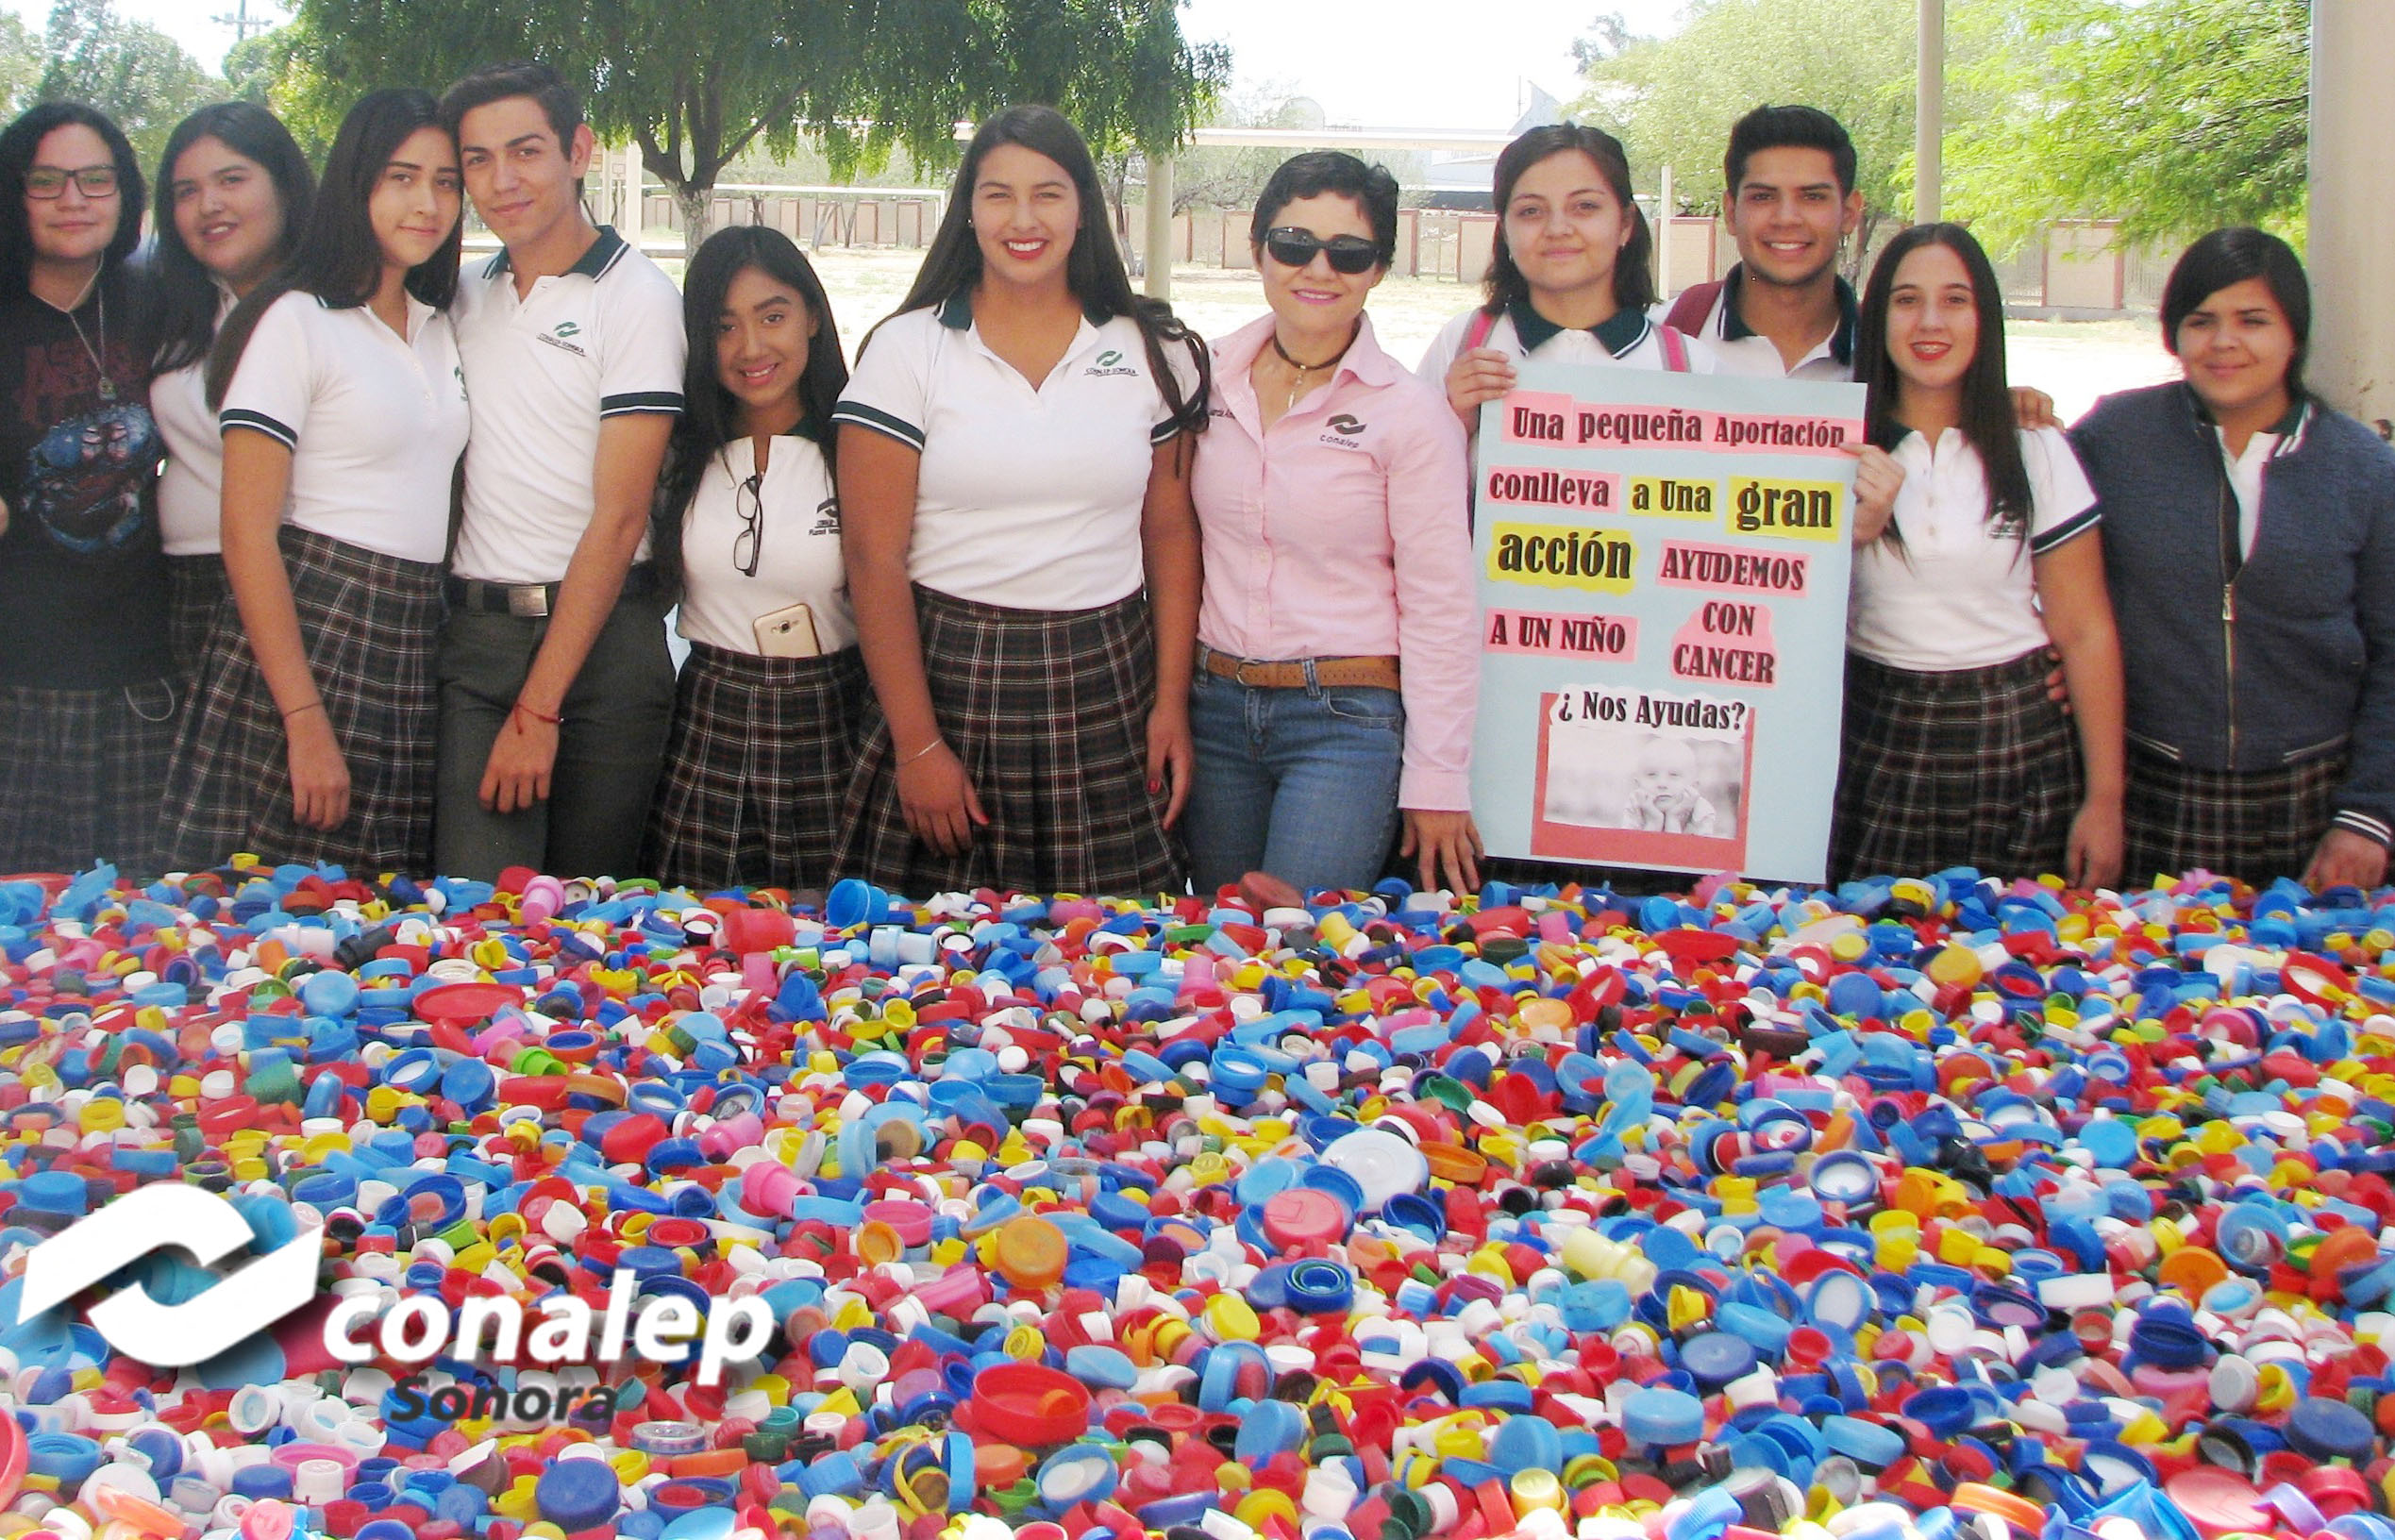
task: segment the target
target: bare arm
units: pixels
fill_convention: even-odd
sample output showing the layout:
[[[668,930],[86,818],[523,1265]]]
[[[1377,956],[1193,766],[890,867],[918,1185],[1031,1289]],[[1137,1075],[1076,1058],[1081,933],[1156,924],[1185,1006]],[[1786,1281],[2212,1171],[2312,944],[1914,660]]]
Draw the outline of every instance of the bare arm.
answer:
[[[2121,806],[2124,778],[2123,688],[2119,642],[2103,568],[2101,530],[2093,529],[2034,560],[2035,579],[2049,633],[2062,656],[2076,717],[2086,782],[2085,800],[2072,827],[2065,876],[2076,887],[2104,887],[2119,882],[2123,858]]]
[[[1194,742],[1188,720],[1188,695],[1192,677],[1202,577],[1200,531],[1191,495],[1190,479],[1198,446],[1192,434],[1181,433],[1155,448],[1142,518],[1144,562],[1156,645],[1156,696],[1147,729],[1147,775],[1151,795],[1169,784],[1170,798],[1164,821],[1168,826],[1177,820],[1185,801],[1194,762]]]
[[[1482,347],[1460,353],[1448,371],[1443,386],[1450,407],[1463,424],[1468,437],[1476,436],[1482,404],[1511,393],[1517,377],[1512,357],[1500,349]]]
[[[343,754],[312,677],[278,540],[292,474],[293,451],[266,432],[238,427],[224,434],[224,475],[221,511],[222,556],[248,644],[284,724],[295,821],[303,828],[331,829],[346,818],[350,779]]]
[[[844,423],[839,428],[838,471],[844,559],[864,661],[889,728],[903,816],[915,837],[944,853],[956,854],[971,846],[973,825],[988,823],[962,762],[945,743],[929,691],[908,564],[921,458],[919,451],[880,432]]]
[[[611,613],[648,524],[656,482],[673,424],[670,414],[641,412],[610,417],[601,424],[595,476],[595,509],[561,583],[556,609],[509,721],[495,739],[478,793],[483,806],[502,814],[521,811],[548,796],[558,745],[558,722],[562,703]]]

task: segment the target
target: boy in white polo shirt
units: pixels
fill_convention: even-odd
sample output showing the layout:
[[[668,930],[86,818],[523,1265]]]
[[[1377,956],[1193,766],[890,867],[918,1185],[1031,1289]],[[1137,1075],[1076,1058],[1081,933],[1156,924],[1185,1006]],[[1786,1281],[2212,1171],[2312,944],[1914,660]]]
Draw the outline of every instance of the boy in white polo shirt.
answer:
[[[681,409],[685,347],[679,295],[669,278],[611,229],[591,223],[578,192],[595,143],[572,92],[544,66],[511,63],[479,70],[449,88],[441,112],[459,139],[464,180],[477,213],[506,249],[462,271],[454,318],[473,417],[440,662],[442,710],[436,866],[444,874],[488,879],[511,864],[574,876],[631,875],[661,762],[676,688],[663,623],[666,599],[647,560],[651,498],[673,421]]]
[[[1651,316],[1711,344],[1719,373],[1847,382],[1854,377],[1852,357],[1856,295],[1836,269],[1843,243],[1859,226],[1865,200],[1855,186],[1857,155],[1845,129],[1828,113],[1804,106],[1762,106],[1733,125],[1725,159],[1724,218],[1741,258],[1722,279],[1691,287],[1670,304],[1655,306]]]

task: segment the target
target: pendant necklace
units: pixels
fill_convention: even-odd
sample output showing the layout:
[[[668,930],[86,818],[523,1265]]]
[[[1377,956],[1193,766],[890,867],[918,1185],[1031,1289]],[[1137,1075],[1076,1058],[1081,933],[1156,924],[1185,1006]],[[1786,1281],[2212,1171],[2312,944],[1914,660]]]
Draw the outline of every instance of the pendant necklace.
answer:
[[[1271,342],[1273,349],[1281,360],[1297,373],[1297,378],[1292,384],[1283,408],[1284,414],[1293,410],[1310,376],[1331,368],[1341,361],[1360,333],[1361,320],[1349,338],[1337,353],[1322,362],[1310,364],[1301,362],[1291,356],[1279,340],[1277,326],[1272,329]]]
[[[92,363],[98,382],[98,394],[104,403],[113,404],[116,399],[116,389],[104,362],[107,346],[105,294],[99,296],[96,323],[100,340],[97,351],[83,332],[75,312],[100,279],[96,271],[83,292],[64,312],[84,350]]]

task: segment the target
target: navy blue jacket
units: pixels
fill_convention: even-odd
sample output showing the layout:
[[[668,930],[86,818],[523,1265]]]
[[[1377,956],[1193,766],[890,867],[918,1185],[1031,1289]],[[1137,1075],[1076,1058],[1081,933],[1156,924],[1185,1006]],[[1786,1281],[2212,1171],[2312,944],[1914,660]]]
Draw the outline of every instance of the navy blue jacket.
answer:
[[[2237,509],[2216,432],[2190,388],[2174,383],[2104,396],[2068,435],[2099,497],[2106,568],[2122,648],[2130,742],[2195,769],[2265,772],[2343,751],[2348,772],[2336,798],[2336,824],[2387,845],[2395,831],[2395,451],[2357,421],[2312,400],[2299,430],[2268,465],[2253,553],[2238,557]]]

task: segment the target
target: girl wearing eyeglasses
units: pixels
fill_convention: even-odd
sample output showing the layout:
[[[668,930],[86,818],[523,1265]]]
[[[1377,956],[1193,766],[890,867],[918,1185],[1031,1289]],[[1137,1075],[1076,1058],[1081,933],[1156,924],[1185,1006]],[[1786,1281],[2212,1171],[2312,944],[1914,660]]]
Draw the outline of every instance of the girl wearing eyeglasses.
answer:
[[[197,698],[177,742],[165,811],[169,859],[197,868],[246,850],[271,862],[336,862],[360,877],[429,868],[437,702],[433,663],[454,470],[467,437],[467,402],[446,309],[456,291],[462,188],[456,146],[424,91],[384,90],[365,95],[347,114],[326,163],[324,180],[291,261],[231,311],[211,349],[205,384],[223,433],[222,543],[232,602],[219,607],[203,652]]]
[[[1258,200],[1250,235],[1270,313],[1213,344],[1215,418],[1199,453],[1192,488],[1204,541],[1205,582],[1191,712],[1198,755],[1187,826],[1194,876],[1201,895],[1261,872],[1301,890],[1370,888],[1398,831],[1423,888],[1477,889],[1480,843],[1469,811],[1469,762],[1478,678],[1475,594],[1465,499],[1464,433],[1434,388],[1409,374],[1380,347],[1364,307],[1395,254],[1398,187],[1388,172],[1339,152],[1314,152],[1284,162]]]
[[[1486,302],[1452,319],[1432,341],[1416,372],[1439,387],[1468,434],[1476,432],[1481,406],[1512,391],[1520,359],[1712,374],[1717,362],[1709,345],[1648,318],[1657,298],[1650,227],[1633,199],[1630,169],[1619,141],[1597,128],[1566,124],[1531,128],[1501,151],[1495,169],[1494,205],[1499,220],[1486,279]]]
[[[1181,862],[1169,834],[1187,792],[1192,752],[1186,702],[1198,604],[1198,534],[1187,490],[1193,436],[1206,422],[1204,348],[1159,304],[1133,296],[1083,140],[1053,109],[1019,106],[988,120],[968,146],[946,216],[902,309],[867,338],[840,406],[839,481],[850,586],[875,695],[834,868],[913,896],[976,889],[1131,895],[1181,888]]]
[[[187,680],[193,676],[217,606],[228,595],[219,537],[223,443],[215,413],[205,401],[205,364],[217,332],[232,308],[289,258],[307,219],[314,190],[314,174],[289,131],[265,109],[244,101],[201,108],[174,128],[160,161],[153,211],[154,245],[145,344],[157,375],[148,398],[168,452],[158,491],[159,522],[172,581],[172,632],[177,666]]]
[[[136,245],[143,184],[129,143],[109,119],[83,105],[37,106],[0,132],[0,872],[79,870],[101,859],[136,872],[153,871],[159,788],[172,746],[178,695],[167,636],[167,582],[153,496],[161,442],[146,403],[151,369],[136,335],[134,295],[125,262]]]
[[[831,884],[831,851],[869,688],[846,585],[828,424],[847,376],[829,300],[809,260],[785,235],[765,226],[734,226],[714,232],[693,258],[683,286],[688,343],[684,413],[677,425],[659,497],[658,564],[680,574],[678,632],[690,641],[642,870],[702,891],[745,885],[820,889]]]

